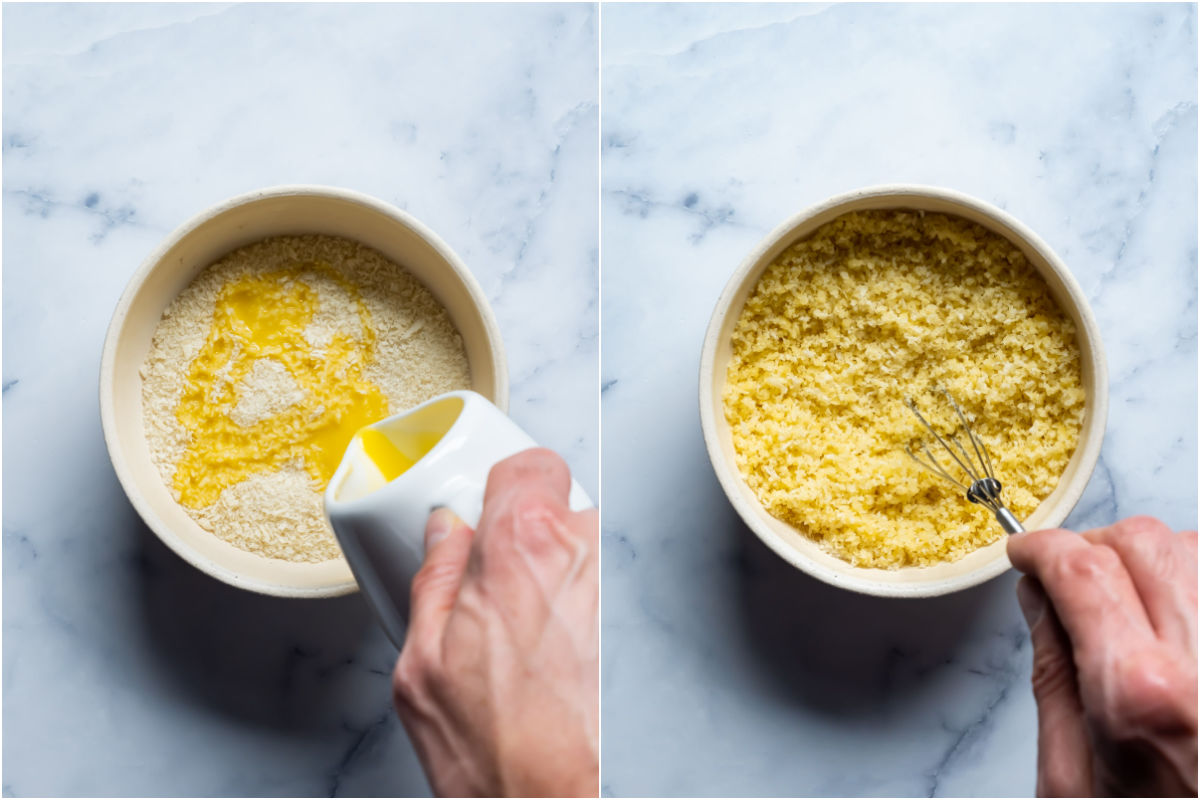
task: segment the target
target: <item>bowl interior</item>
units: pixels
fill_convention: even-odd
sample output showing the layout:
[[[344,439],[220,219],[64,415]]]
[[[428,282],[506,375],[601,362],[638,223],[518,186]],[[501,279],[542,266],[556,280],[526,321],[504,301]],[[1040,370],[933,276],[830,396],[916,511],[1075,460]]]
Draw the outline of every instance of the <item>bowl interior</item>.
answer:
[[[145,521],[170,547],[195,566],[231,584],[269,594],[288,596],[331,596],[352,591],[357,587],[344,558],[310,565],[269,559],[238,549],[201,528],[170,495],[150,457],[143,426],[140,369],[164,309],[205,267],[233,249],[272,235],[320,233],[345,237],[369,245],[413,274],[444,305],[463,338],[474,389],[504,409],[507,404],[507,374],[499,333],[482,291],[454,254],[418,222],[377,201],[333,189],[266,192],[232,201],[187,224],[150,257],[132,281],[115,314],[102,361],[101,398],[106,437],[115,468],[129,497]]]
[[[1048,285],[1054,299],[1075,323],[1081,356],[1081,376],[1087,398],[1079,444],[1056,488],[1023,523],[1030,529],[1059,526],[1082,494],[1096,461],[1106,419],[1106,370],[1097,328],[1081,290],[1056,256],[1031,232],[1006,215],[976,200],[937,190],[885,189],[864,191],[826,203],[781,225],[746,259],[719,302],[708,331],[701,367],[701,409],[706,441],[716,474],[739,515],[774,551],[799,568],[827,582],[864,593],[888,596],[931,596],[966,588],[998,575],[1009,567],[1003,538],[954,562],[892,570],[855,567],[833,556],[791,526],[769,515],[737,470],[731,432],[722,408],[722,394],[732,350],[732,333],[745,302],[763,272],[780,253],[827,222],[850,211],[881,209],[914,209],[951,214],[973,221],[1003,236],[1020,248]]]

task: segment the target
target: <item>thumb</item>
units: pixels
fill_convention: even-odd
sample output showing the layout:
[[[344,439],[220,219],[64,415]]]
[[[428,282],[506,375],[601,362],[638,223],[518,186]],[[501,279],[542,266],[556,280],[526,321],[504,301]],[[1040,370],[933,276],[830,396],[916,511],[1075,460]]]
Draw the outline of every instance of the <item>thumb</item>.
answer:
[[[1092,795],[1092,773],[1091,756],[1070,642],[1041,585],[1034,579],[1023,577],[1017,585],[1018,600],[1029,627],[1033,651],[1032,687],[1038,710],[1038,762],[1037,795],[1043,797],[1083,797]]]
[[[419,640],[429,636],[438,638],[458,595],[473,540],[474,531],[449,508],[439,508],[430,515],[425,531],[425,561],[414,577],[411,592],[410,636]]]

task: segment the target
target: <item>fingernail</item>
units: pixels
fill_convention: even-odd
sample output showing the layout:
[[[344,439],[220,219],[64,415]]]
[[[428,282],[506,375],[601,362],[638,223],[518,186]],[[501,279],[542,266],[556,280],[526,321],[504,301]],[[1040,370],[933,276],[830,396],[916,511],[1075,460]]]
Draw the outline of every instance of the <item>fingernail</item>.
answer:
[[[448,536],[454,525],[457,518],[454,512],[443,506],[437,506],[433,510],[428,520],[425,533],[425,544],[426,550],[431,549]]]
[[[1041,619],[1045,611],[1045,598],[1042,590],[1025,578],[1017,584],[1017,593],[1018,601],[1028,626],[1032,630]]]

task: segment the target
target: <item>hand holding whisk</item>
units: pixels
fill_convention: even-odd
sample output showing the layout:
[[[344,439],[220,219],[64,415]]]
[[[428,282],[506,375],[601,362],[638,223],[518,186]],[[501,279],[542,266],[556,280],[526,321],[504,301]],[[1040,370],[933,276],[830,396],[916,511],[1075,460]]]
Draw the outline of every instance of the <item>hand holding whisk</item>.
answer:
[[[924,442],[917,443],[924,458],[918,456],[910,443],[906,448],[906,453],[919,465],[938,476],[951,482],[965,491],[967,499],[984,506],[992,512],[1004,530],[1010,534],[1024,532],[1023,526],[1004,504],[1001,498],[1001,484],[995,476],[990,457],[983,443],[973,431],[960,407],[946,390],[939,388],[939,392],[949,401],[970,443],[969,449],[961,442],[957,432],[944,436],[939,434],[917,408],[916,402],[911,398],[906,398],[906,404],[963,472],[967,482],[960,480],[937,459]]]

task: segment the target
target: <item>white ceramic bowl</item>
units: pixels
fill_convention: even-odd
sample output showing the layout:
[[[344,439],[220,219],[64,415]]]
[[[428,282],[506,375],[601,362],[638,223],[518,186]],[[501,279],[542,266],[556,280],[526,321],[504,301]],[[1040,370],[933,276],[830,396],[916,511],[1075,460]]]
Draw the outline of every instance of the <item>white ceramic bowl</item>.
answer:
[[[764,270],[783,250],[838,216],[857,210],[904,208],[952,214],[980,224],[1017,245],[1045,280],[1056,302],[1074,320],[1081,356],[1082,378],[1087,398],[1079,444],[1053,493],[1023,522],[1030,529],[1060,526],[1081,496],[1098,459],[1107,417],[1107,369],[1098,329],[1083,292],[1064,264],[1039,237],[1012,216],[989,204],[951,190],[913,185],[885,185],[849,192],[802,211],[776,228],[745,258],[724,289],[711,318],[702,350],[699,393],[702,428],[709,456],[720,483],[742,520],[776,553],[801,570],[827,583],[865,594],[900,597],[927,597],[962,590],[999,575],[1010,567],[1002,539],[955,562],[893,570],[856,567],[831,555],[791,526],[772,517],[759,502],[737,470],[731,434],[722,409],[722,392],[731,351],[731,334],[745,302]]]
[[[269,559],[238,549],[201,528],[171,496],[151,459],[142,422],[142,383],[139,372],[164,309],[204,268],[235,248],[275,235],[321,233],[349,238],[374,248],[419,279],[445,307],[462,336],[471,371],[472,388],[506,410],[509,384],[500,334],[485,295],[464,264],[437,235],[408,214],[381,201],[349,190],[318,186],[280,186],[240,195],[201,212],[173,232],[143,263],[131,279],[114,312],[103,349],[100,378],[101,417],[107,447],[118,478],[139,515],[166,545],[199,569],[233,586],[282,597],[325,597],[350,593],[358,587],[344,558],[310,565]]]

